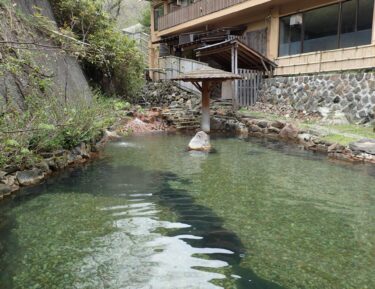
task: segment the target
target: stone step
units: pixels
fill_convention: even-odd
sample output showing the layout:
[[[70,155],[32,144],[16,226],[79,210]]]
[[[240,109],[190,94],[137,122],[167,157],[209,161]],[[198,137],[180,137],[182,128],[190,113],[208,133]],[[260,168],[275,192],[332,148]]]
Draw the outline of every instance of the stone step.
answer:
[[[183,130],[181,129],[191,130],[189,129],[193,130],[198,128],[201,126],[176,126],[176,129]]]

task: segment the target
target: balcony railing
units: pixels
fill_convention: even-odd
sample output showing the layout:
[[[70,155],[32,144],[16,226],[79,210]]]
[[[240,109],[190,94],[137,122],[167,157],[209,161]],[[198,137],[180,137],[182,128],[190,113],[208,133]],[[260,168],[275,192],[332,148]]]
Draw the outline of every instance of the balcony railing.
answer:
[[[215,12],[229,7],[243,2],[248,1],[249,0],[202,0],[197,2],[181,8],[166,15],[162,16],[158,19],[158,30],[164,30],[186,22]]]

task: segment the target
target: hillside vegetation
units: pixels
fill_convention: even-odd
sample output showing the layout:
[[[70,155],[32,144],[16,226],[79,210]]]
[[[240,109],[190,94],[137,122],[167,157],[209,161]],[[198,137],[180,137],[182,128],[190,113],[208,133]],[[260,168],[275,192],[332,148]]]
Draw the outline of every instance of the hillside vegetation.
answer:
[[[103,97],[103,94],[131,98],[142,84],[143,70],[141,58],[133,42],[129,40],[116,29],[116,23],[104,9],[102,1],[83,1],[68,0],[64,1],[30,0],[0,0],[0,79],[0,170],[11,167],[22,169],[29,167],[38,162],[42,153],[72,148],[83,142],[94,142],[101,134],[103,130],[113,122],[118,110],[128,105],[122,101]],[[97,90],[92,92],[80,67],[79,62]],[[53,5],[54,17],[50,5]]]

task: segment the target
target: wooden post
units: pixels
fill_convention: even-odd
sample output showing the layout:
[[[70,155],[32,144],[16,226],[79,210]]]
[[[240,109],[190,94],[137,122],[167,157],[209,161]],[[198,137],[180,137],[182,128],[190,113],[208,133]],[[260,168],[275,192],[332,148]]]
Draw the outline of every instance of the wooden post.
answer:
[[[210,131],[210,81],[203,81],[202,84],[202,115],[201,128],[204,132],[209,133]]]
[[[238,86],[238,82],[237,78],[234,82],[235,88],[235,97],[234,110],[238,110],[238,105],[239,97],[238,93],[239,91]],[[238,46],[239,45],[235,44],[235,51],[234,49],[235,60],[234,73],[237,74],[238,74]]]
[[[235,50],[233,45],[231,48],[231,72],[234,73],[235,73],[235,64],[234,66],[235,60]],[[235,84],[236,83],[232,82],[232,104],[234,108],[235,105]]]

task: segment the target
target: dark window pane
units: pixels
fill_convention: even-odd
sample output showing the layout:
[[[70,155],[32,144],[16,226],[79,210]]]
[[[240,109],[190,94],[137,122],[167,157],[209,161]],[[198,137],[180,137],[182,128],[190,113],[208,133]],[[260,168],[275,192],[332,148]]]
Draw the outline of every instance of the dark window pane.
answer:
[[[290,17],[288,16],[289,17],[284,17],[280,19],[280,24],[279,51],[279,56],[282,56],[289,55],[290,32]]]
[[[302,15],[299,14],[281,18],[280,23],[280,29],[279,52],[279,56],[283,56],[288,55],[297,54],[301,53],[301,47]]]
[[[301,21],[301,24],[295,24],[291,26],[291,32],[290,30],[291,37],[290,35],[291,40],[290,45],[290,54],[297,54],[301,53],[301,46],[302,28],[302,21]],[[302,16],[301,14],[301,20],[302,20]]]
[[[345,47],[357,46],[356,45],[357,41],[356,24],[357,4],[357,0],[350,0],[352,1],[344,2],[342,5],[341,29],[340,43],[340,47],[344,48]]]
[[[358,30],[357,45],[371,44],[372,26],[373,18],[374,0],[359,0],[358,20],[358,24],[357,29]]]
[[[161,5],[154,8],[154,30],[158,30],[158,21],[160,17],[164,15],[164,9],[163,5]]]
[[[334,49],[338,48],[338,25],[339,5],[336,4],[306,12],[304,15],[304,38],[303,51],[306,52],[320,51]]]

